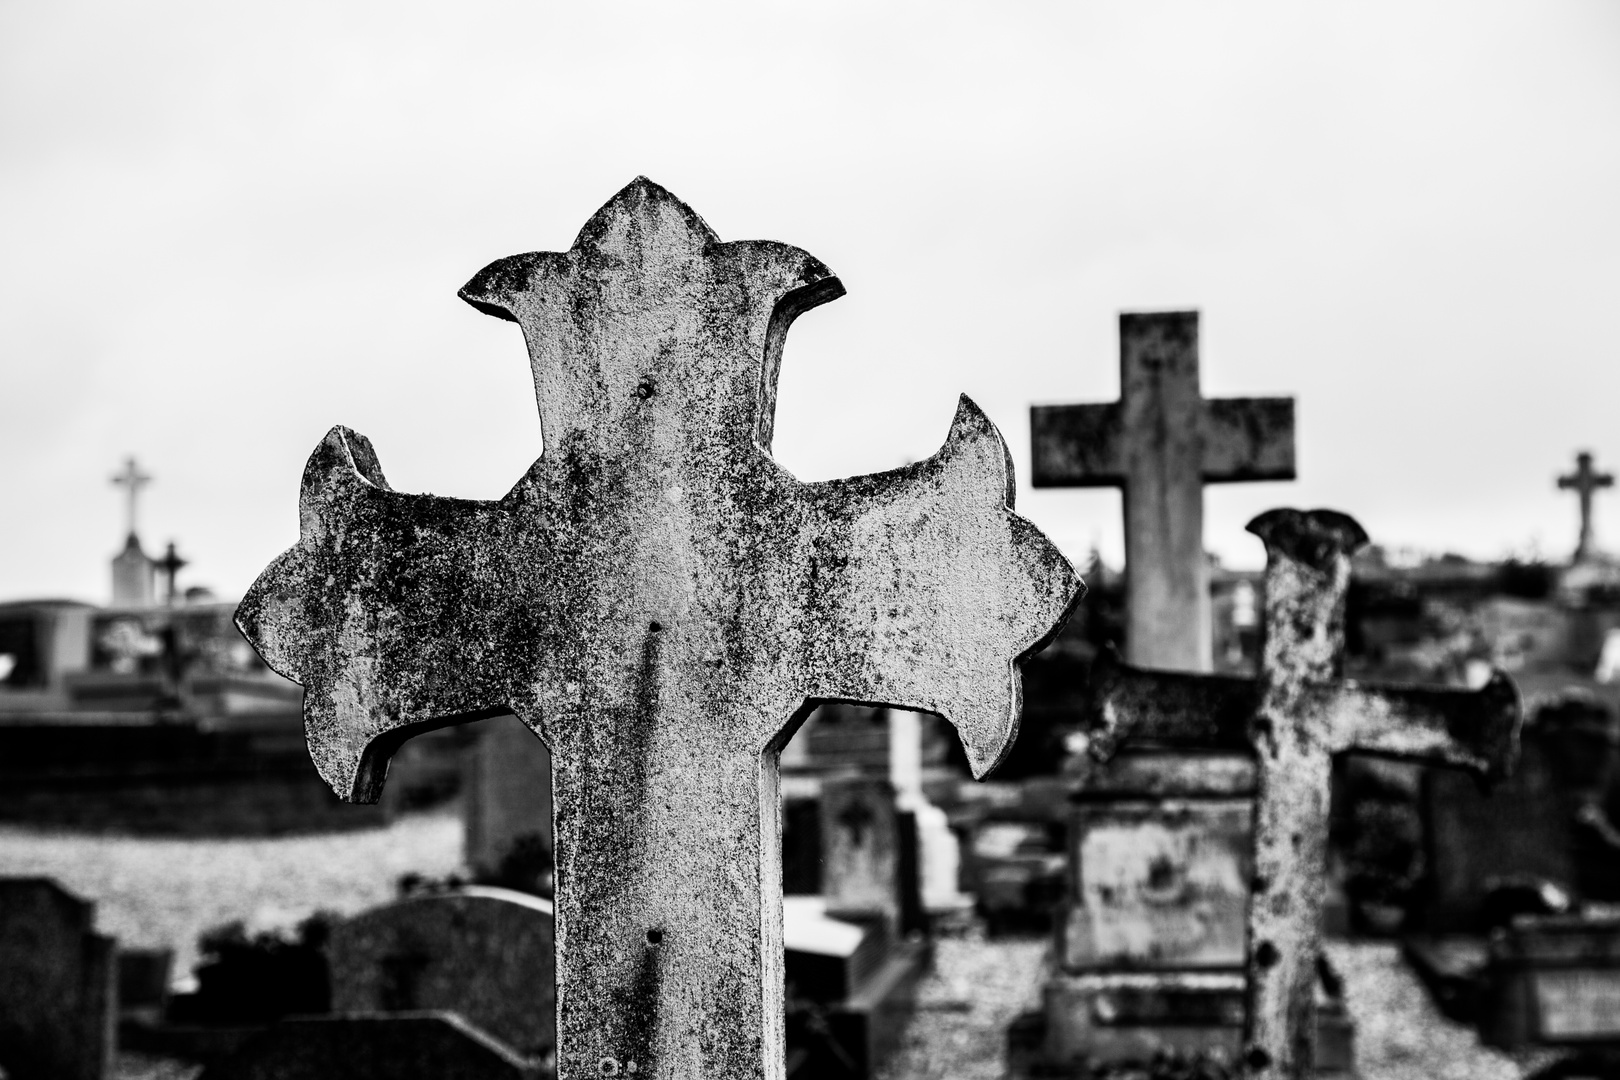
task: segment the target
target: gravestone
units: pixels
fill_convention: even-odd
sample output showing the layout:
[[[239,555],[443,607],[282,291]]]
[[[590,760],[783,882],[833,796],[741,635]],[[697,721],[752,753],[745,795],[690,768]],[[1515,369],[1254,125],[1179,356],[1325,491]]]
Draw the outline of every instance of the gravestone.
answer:
[[[1317,1064],[1315,1023],[1321,912],[1325,879],[1331,756],[1348,750],[1468,769],[1489,783],[1509,774],[1516,754],[1520,709],[1517,690],[1501,672],[1476,692],[1421,688],[1376,688],[1342,681],[1345,603],[1352,552],[1367,541],[1355,520],[1332,511],[1275,510],[1257,517],[1249,527],[1267,546],[1262,665],[1258,680],[1139,669],[1103,661],[1093,669],[1090,750],[1105,759],[1127,738],[1253,754],[1255,773],[1254,842],[1246,917],[1244,1018],[1241,1051],[1246,1076],[1303,1077]]]
[[[539,1080],[546,1075],[543,1065],[525,1060],[451,1012],[420,1012],[360,1016],[290,1018],[251,1038],[228,1058],[207,1068],[198,1080],[460,1080]]]
[[[1120,401],[1106,404],[1035,406],[1030,411],[1034,487],[1109,486],[1123,489],[1126,565],[1126,655],[1131,663],[1169,669],[1207,671],[1212,667],[1210,591],[1202,537],[1203,484],[1294,479],[1294,402],[1287,398],[1202,399],[1199,389],[1198,318],[1196,311],[1120,314]]]
[[[801,250],[772,242],[724,242],[680,200],[639,178],[591,217],[570,250],[504,258],[481,271],[460,293],[475,308],[521,324],[530,349],[545,452],[506,498],[487,503],[390,491],[368,441],[336,427],[315,451],[303,477],[299,544],[274,561],[241,602],[239,625],[272,667],[303,685],[310,754],[335,791],[358,802],[377,799],[392,751],[419,730],[514,711],[552,751],[555,808],[558,1067],[561,1080],[630,1073],[658,1078],[780,1076],[783,1065],[777,753],[816,700],[868,701],[940,713],[955,725],[977,777],[1003,759],[1017,730],[1018,664],[1055,634],[1083,586],[1040,532],[1010,510],[1012,479],[1004,442],[986,416],[964,397],[940,453],[887,474],[802,484],[769,458],[777,371],[791,320],[843,291],[828,268]]]
[[[555,994],[552,905],[544,899],[505,889],[470,887],[450,892],[416,895],[358,914],[333,928],[327,947],[332,987],[332,1010],[340,1014],[450,1010],[526,1059],[549,1055],[555,1044]]]
[[[1520,759],[1513,776],[1486,797],[1462,776],[1434,770],[1424,777],[1421,790],[1426,848],[1424,930],[1434,934],[1481,934],[1490,929],[1486,906],[1488,893],[1511,882],[1549,882],[1579,901],[1620,901],[1620,831],[1609,817],[1615,794],[1616,748],[1620,743],[1620,727],[1611,709],[1590,695],[1577,691],[1554,698],[1534,711],[1522,734]]]
[[[1583,451],[1577,454],[1577,467],[1573,473],[1559,478],[1557,482],[1560,490],[1574,490],[1578,496],[1580,521],[1578,539],[1572,562],[1579,563],[1586,561],[1595,551],[1592,523],[1592,496],[1596,491],[1612,487],[1614,483],[1614,475],[1595,471],[1592,466],[1593,454]]]
[[[1234,880],[1245,881],[1252,784],[1206,758],[1172,749],[1142,747],[1119,761],[1083,767],[1071,780],[1077,803],[1069,818],[1067,909],[1058,921],[1060,953],[1085,979],[1057,978],[1048,999],[1073,999],[1073,1008],[1050,1011],[1087,1016],[1125,1001],[1135,1003],[1105,1033],[1078,1026],[1055,1054],[1084,1039],[1099,1059],[1132,1059],[1153,1045],[1189,1050],[1205,1035],[1187,1016],[1220,1017],[1241,984],[1244,895]],[[1035,486],[1112,486],[1122,488],[1125,525],[1126,654],[1134,665],[1207,673],[1213,666],[1210,582],[1202,535],[1204,484],[1294,478],[1294,410],[1292,398],[1203,399],[1200,392],[1197,312],[1163,312],[1120,315],[1120,400],[1109,404],[1032,407],[1032,467]],[[1166,857],[1180,856],[1175,881],[1198,880],[1198,900],[1165,906],[1155,879]]]
[[[100,1080],[109,1074],[115,1042],[116,1003],[114,941],[94,931],[94,905],[69,893],[53,881],[40,878],[0,878],[0,1069],[8,1080]]]
[[[822,894],[827,902],[827,912],[832,918],[880,922],[892,936],[899,934],[901,919],[901,824],[896,812],[893,786],[885,779],[855,774],[824,778],[819,799],[820,830],[825,852]]]
[[[1610,916],[1520,916],[1491,939],[1479,1025],[1484,1042],[1510,1050],[1535,1045],[1620,1050],[1620,917]]]

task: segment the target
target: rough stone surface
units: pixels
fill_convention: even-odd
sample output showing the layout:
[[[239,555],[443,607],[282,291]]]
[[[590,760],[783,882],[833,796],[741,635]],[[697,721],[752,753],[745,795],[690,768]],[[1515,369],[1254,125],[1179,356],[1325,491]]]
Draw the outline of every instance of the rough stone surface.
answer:
[[[115,1002],[113,940],[94,932],[94,905],[71,894],[49,879],[36,878],[0,879],[0,1072],[9,1080],[102,1080],[110,1065],[114,1041]]]
[[[414,896],[360,914],[334,927],[327,949],[332,985],[332,1008],[337,1014],[436,1010],[452,1011],[528,1059],[550,1054],[555,1044],[555,984],[553,966],[553,913],[550,901],[505,889],[471,888],[454,892]]]
[[[448,1013],[406,1013],[385,1015],[300,1018],[283,1021],[251,1040],[232,1056],[202,1072],[201,1080],[465,1080],[538,1080],[543,1074],[538,1065],[525,1061],[456,1016]]]
[[[1104,662],[1093,675],[1092,751],[1104,756],[1125,737],[1250,746],[1258,760],[1252,893],[1248,908],[1247,1010],[1243,1062],[1251,1077],[1304,1077],[1313,1061],[1315,967],[1320,945],[1331,755],[1350,749],[1471,769],[1487,782],[1506,776],[1515,760],[1521,712],[1517,690],[1500,672],[1479,692],[1375,688],[1340,682],[1344,645],[1344,609],[1352,553],[1367,540],[1356,521],[1333,511],[1273,510],[1255,519],[1248,527],[1266,543],[1268,556],[1261,674],[1254,689],[1231,679],[1142,671]],[[1165,701],[1154,700],[1157,681],[1167,689]]]
[[[303,479],[300,541],[261,575],[240,606],[239,624],[274,669],[303,684],[310,752],[323,776],[346,797],[376,799],[391,751],[417,730],[513,710],[551,747],[556,825],[559,1076],[616,1075],[723,1078],[779,1075],[782,1064],[777,752],[815,699],[843,699],[939,712],[957,727],[975,775],[984,776],[1006,753],[1018,727],[1019,662],[1055,633],[1082,588],[1070,566],[1034,527],[1011,511],[1012,468],[998,431],[965,397],[939,453],[901,470],[825,483],[799,483],[768,456],[784,335],[795,316],[842,293],[829,269],[801,250],[773,242],[723,242],[687,207],[655,184],[637,179],[595,214],[568,252],[519,255],[489,265],[461,291],[474,307],[521,324],[529,347],[546,451],[506,498],[486,503],[391,492],[366,439],[336,427],[315,451]]]
[[[1035,486],[1111,486],[1123,488],[1127,574],[1127,657],[1135,664],[1175,670],[1209,671],[1212,667],[1208,573],[1202,541],[1202,484],[1294,478],[1293,399],[1202,399],[1199,389],[1197,312],[1120,315],[1121,400],[1108,404],[1031,407],[1033,482]]]

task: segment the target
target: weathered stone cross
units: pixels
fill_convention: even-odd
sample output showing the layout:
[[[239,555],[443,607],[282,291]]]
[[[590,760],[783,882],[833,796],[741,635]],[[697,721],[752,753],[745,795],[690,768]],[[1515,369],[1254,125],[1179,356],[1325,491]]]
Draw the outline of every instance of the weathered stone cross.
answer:
[[[1123,488],[1126,556],[1126,653],[1131,662],[1176,670],[1209,671],[1213,667],[1208,572],[1202,544],[1202,484],[1294,478],[1294,401],[1284,398],[1202,399],[1199,388],[1196,311],[1120,315],[1121,397],[1116,403],[1031,407],[1033,486],[1114,486]]]
[[[836,277],[805,251],[773,242],[722,242],[689,208],[658,186],[639,178],[600,209],[567,252],[518,255],[487,266],[460,293],[475,308],[519,323],[529,344],[545,452],[505,499],[486,503],[391,492],[365,438],[335,427],[313,454],[302,481],[300,541],[262,574],[241,604],[237,621],[271,666],[304,685],[307,738],[319,771],[343,797],[376,800],[390,756],[413,733],[513,710],[550,745],[555,786],[558,1061],[560,1080],[619,1075],[726,1080],[783,1073],[778,752],[816,699],[847,699],[938,712],[956,724],[975,775],[983,776],[1006,754],[1018,726],[1020,661],[1055,633],[1084,586],[1036,528],[1012,512],[1011,462],[996,428],[964,396],[942,450],[927,460],[891,472],[825,483],[799,483],[768,456],[783,338],[797,314],[842,294]]]
[[[1478,692],[1422,688],[1376,688],[1343,681],[1344,613],[1352,553],[1368,539],[1354,519],[1333,511],[1274,510],[1249,523],[1267,547],[1263,652],[1259,680],[1142,670],[1104,658],[1093,666],[1090,749],[1104,759],[1127,737],[1251,749],[1258,765],[1252,890],[1248,910],[1248,965],[1244,1063],[1250,1077],[1309,1077],[1314,1055],[1314,984],[1325,874],[1331,755],[1349,750],[1467,768],[1489,783],[1506,775],[1515,761],[1521,712],[1517,689],[1500,671]]]
[[[1593,543],[1592,512],[1592,497],[1595,491],[1614,486],[1614,475],[1606,473],[1600,473],[1593,469],[1593,454],[1583,451],[1577,454],[1577,467],[1575,472],[1557,479],[1560,490],[1576,490],[1579,499],[1580,519],[1579,537],[1574,556],[1574,562],[1582,562],[1591,554]]]

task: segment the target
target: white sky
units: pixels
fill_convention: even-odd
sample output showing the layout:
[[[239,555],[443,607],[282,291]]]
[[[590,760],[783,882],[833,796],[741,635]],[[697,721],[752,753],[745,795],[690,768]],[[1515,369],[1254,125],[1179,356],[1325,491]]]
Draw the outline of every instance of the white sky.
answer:
[[[488,498],[504,494],[541,448],[520,331],[458,302],[456,288],[496,256],[566,248],[587,216],[638,172],[670,187],[727,239],[771,238],[806,248],[838,272],[850,294],[800,319],[785,348],[775,455],[805,480],[887,468],[934,451],[964,390],[1002,427],[1020,475],[1019,507],[1078,560],[1095,539],[1116,563],[1122,550],[1117,492],[1028,490],[1027,405],[1116,396],[1118,310],[1194,306],[1201,311],[1206,395],[1292,394],[1298,399],[1298,482],[1214,487],[1206,499],[1206,544],[1236,566],[1262,561],[1242,523],[1272,505],[1331,506],[1356,514],[1377,541],[1493,556],[1535,544],[1562,558],[1575,542],[1574,503],[1552,487],[1578,447],[1620,467],[1620,3],[1590,3],[773,5],[492,4],[56,0],[0,5],[0,596],[108,597],[107,559],[121,544],[122,501],[106,480],[130,452],[157,478],[143,501],[141,531],[150,552],[172,538],[194,562],[182,580],[237,595],[296,534],[296,490],[305,457],[334,422],[368,434],[395,489]],[[1598,537],[1620,546],[1620,493],[1599,498]]]

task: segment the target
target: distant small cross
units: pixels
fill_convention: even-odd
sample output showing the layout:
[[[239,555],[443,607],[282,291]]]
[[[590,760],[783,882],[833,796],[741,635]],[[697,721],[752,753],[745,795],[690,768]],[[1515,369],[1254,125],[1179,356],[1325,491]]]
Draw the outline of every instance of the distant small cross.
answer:
[[[1574,490],[1578,493],[1580,512],[1580,529],[1578,542],[1574,555],[1574,561],[1582,562],[1592,553],[1593,543],[1592,514],[1592,496],[1595,491],[1613,486],[1614,476],[1608,473],[1599,473],[1592,468],[1593,454],[1583,451],[1577,454],[1577,467],[1575,473],[1558,478],[1558,487],[1562,490]]]
[[[152,481],[152,477],[140,471],[133,456],[128,456],[126,460],[123,470],[110,478],[112,484],[126,488],[126,512],[127,534],[131,536],[135,535],[137,502],[140,489]]]
[[[1120,315],[1120,400],[1112,403],[1031,407],[1033,486],[1114,486],[1124,492],[1127,610],[1126,653],[1131,663],[1167,669],[1209,671],[1213,666],[1208,572],[1202,542],[1203,484],[1294,479],[1294,404],[1291,398],[1204,399],[1199,388],[1198,313],[1187,311]]]
[[[168,545],[165,556],[154,563],[154,567],[166,575],[167,587],[166,598],[169,603],[174,603],[177,593],[177,575],[180,569],[187,565],[188,561],[178,555],[175,544],[171,541]]]

